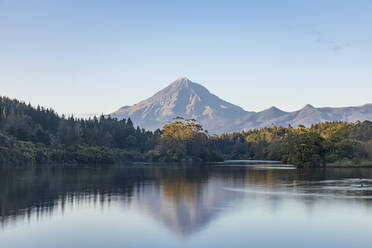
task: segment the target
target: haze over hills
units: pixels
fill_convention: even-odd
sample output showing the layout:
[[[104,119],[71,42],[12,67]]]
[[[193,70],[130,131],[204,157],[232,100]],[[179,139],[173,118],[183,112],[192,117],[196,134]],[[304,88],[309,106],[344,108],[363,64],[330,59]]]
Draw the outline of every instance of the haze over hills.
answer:
[[[325,121],[347,121],[351,122],[368,120],[372,120],[372,104],[354,107],[330,108],[331,107],[316,108],[311,105],[307,105],[303,108],[297,111],[291,112],[286,112],[274,107],[265,110],[260,112],[249,112],[238,106],[227,102],[223,100],[211,93],[203,86],[184,77],[178,79],[168,86],[151,97],[132,106],[124,106],[110,115],[119,119],[127,118],[131,118],[134,124],[146,129],[154,130],[171,121],[173,117],[180,116],[187,118],[193,118],[199,121],[205,129],[212,133],[218,134],[264,127],[274,125],[286,126],[290,125],[295,126],[302,124],[306,126]]]

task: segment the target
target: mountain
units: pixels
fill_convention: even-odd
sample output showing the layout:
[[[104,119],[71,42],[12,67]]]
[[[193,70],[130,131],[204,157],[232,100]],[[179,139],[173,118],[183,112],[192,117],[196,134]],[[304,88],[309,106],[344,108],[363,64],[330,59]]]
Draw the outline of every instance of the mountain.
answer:
[[[176,116],[181,116],[187,118],[193,118],[199,121],[205,129],[212,133],[218,134],[264,127],[273,125],[289,126],[287,125],[297,126],[301,124],[308,126],[317,123],[327,121],[347,121],[351,122],[368,120],[372,120],[372,104],[354,107],[332,108],[328,107],[320,108],[316,108],[311,105],[307,105],[298,111],[288,112],[283,111],[275,107],[270,108],[260,112],[249,112],[236,105],[226,102],[208,91],[205,87],[186,78],[179,78],[171,84],[151,97],[132,106],[125,106],[110,115],[118,119],[131,118],[134,124],[146,129],[154,130],[169,122]]]
[[[170,85],[153,96],[132,106],[125,106],[110,115],[119,119],[130,117],[135,124],[147,129],[153,130],[167,123],[177,116],[181,116],[187,118],[193,118],[202,123],[205,129],[210,130],[216,130],[221,128],[228,122],[239,118],[248,114],[242,108],[227,102],[210,93],[207,89],[199,84],[192,82],[186,78],[179,78]]]
[[[328,121],[346,121],[350,122],[372,120],[372,104],[367,104],[362,106],[352,107],[330,108],[331,107],[316,108],[309,104],[297,111],[291,112],[286,112],[274,107],[266,110],[245,116],[234,122],[232,125],[228,126],[229,130],[235,131],[245,129],[245,130],[270,126],[273,124],[279,126],[286,126],[291,125],[295,127],[301,124],[307,126],[309,126],[316,123]]]

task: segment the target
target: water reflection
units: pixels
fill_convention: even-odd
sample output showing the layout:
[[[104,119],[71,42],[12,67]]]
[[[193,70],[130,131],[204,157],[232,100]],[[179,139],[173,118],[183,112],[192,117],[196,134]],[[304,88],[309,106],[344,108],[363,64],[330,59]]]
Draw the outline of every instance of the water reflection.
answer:
[[[269,207],[271,212],[275,212],[282,207],[283,202],[293,200],[298,204],[303,204],[311,214],[313,208],[317,203],[328,204],[358,204],[370,211],[372,210],[372,169],[332,169],[315,171],[278,169],[274,166],[211,166],[179,167],[159,166],[134,166],[119,168],[63,168],[0,170],[0,216],[2,231],[13,225],[21,225],[25,221],[41,220],[55,216],[61,215],[73,208],[87,207],[97,209],[108,206],[112,203],[120,203],[124,212],[129,208],[151,216],[156,220],[164,225],[177,236],[187,238],[201,231],[217,218],[235,210],[237,206],[242,205],[246,208]]]

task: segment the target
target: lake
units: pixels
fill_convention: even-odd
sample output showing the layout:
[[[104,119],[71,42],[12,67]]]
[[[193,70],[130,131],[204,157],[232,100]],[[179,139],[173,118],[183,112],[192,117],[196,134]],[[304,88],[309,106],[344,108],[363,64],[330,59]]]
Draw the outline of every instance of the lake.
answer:
[[[60,248],[106,247],[242,247],[372,247],[372,169],[333,168],[314,170],[303,170],[276,164],[247,164],[241,161],[237,163],[214,164],[199,166],[151,165],[132,165],[109,168],[102,167],[92,168],[65,167],[25,169],[0,169],[0,247],[8,248],[15,247]]]

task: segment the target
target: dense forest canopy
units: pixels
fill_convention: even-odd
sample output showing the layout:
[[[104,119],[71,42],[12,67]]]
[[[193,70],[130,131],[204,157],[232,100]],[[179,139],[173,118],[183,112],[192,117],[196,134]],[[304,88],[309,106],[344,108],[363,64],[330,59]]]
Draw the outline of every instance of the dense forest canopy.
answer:
[[[4,97],[0,97],[0,165],[32,165],[57,163],[66,164],[110,164],[128,161],[183,162],[196,161],[200,162],[219,161],[225,159],[257,159],[280,160],[286,163],[301,166],[316,167],[335,164],[351,165],[356,164],[369,164],[372,159],[372,122],[368,121],[351,123],[343,122],[326,122],[306,127],[301,125],[297,127],[279,127],[275,126],[252,130],[220,135],[209,135],[195,119],[188,120],[178,117],[168,124],[163,126],[162,130],[151,132],[134,126],[130,119],[118,120],[114,118],[102,116],[88,119],[60,116],[51,109],[37,107]]]
[[[222,156],[217,150],[214,144],[208,135],[207,131],[203,129],[201,125],[195,119],[185,119],[181,117],[175,117],[174,122],[164,125],[158,146],[156,148],[158,155],[166,161],[216,161],[222,160]]]
[[[135,127],[130,119],[118,120],[102,116],[89,119],[78,119],[71,116],[67,118],[63,116],[58,116],[53,110],[40,107],[35,108],[30,105],[14,100],[2,96],[0,99],[0,163],[24,164],[25,163],[35,164],[46,163],[113,163],[121,160],[125,161],[130,160],[142,160],[142,154],[154,147],[157,139],[160,135],[160,131],[151,132]]]
[[[290,126],[286,127],[278,127],[274,126],[265,128],[221,135],[214,139],[220,151],[227,157],[231,159],[259,159],[280,160],[285,163],[301,166],[308,166],[317,167],[335,163],[352,165],[365,164],[371,164],[372,158],[372,122],[368,121],[352,123],[335,121],[337,122],[326,122],[313,125],[308,128],[302,125],[296,128]]]

